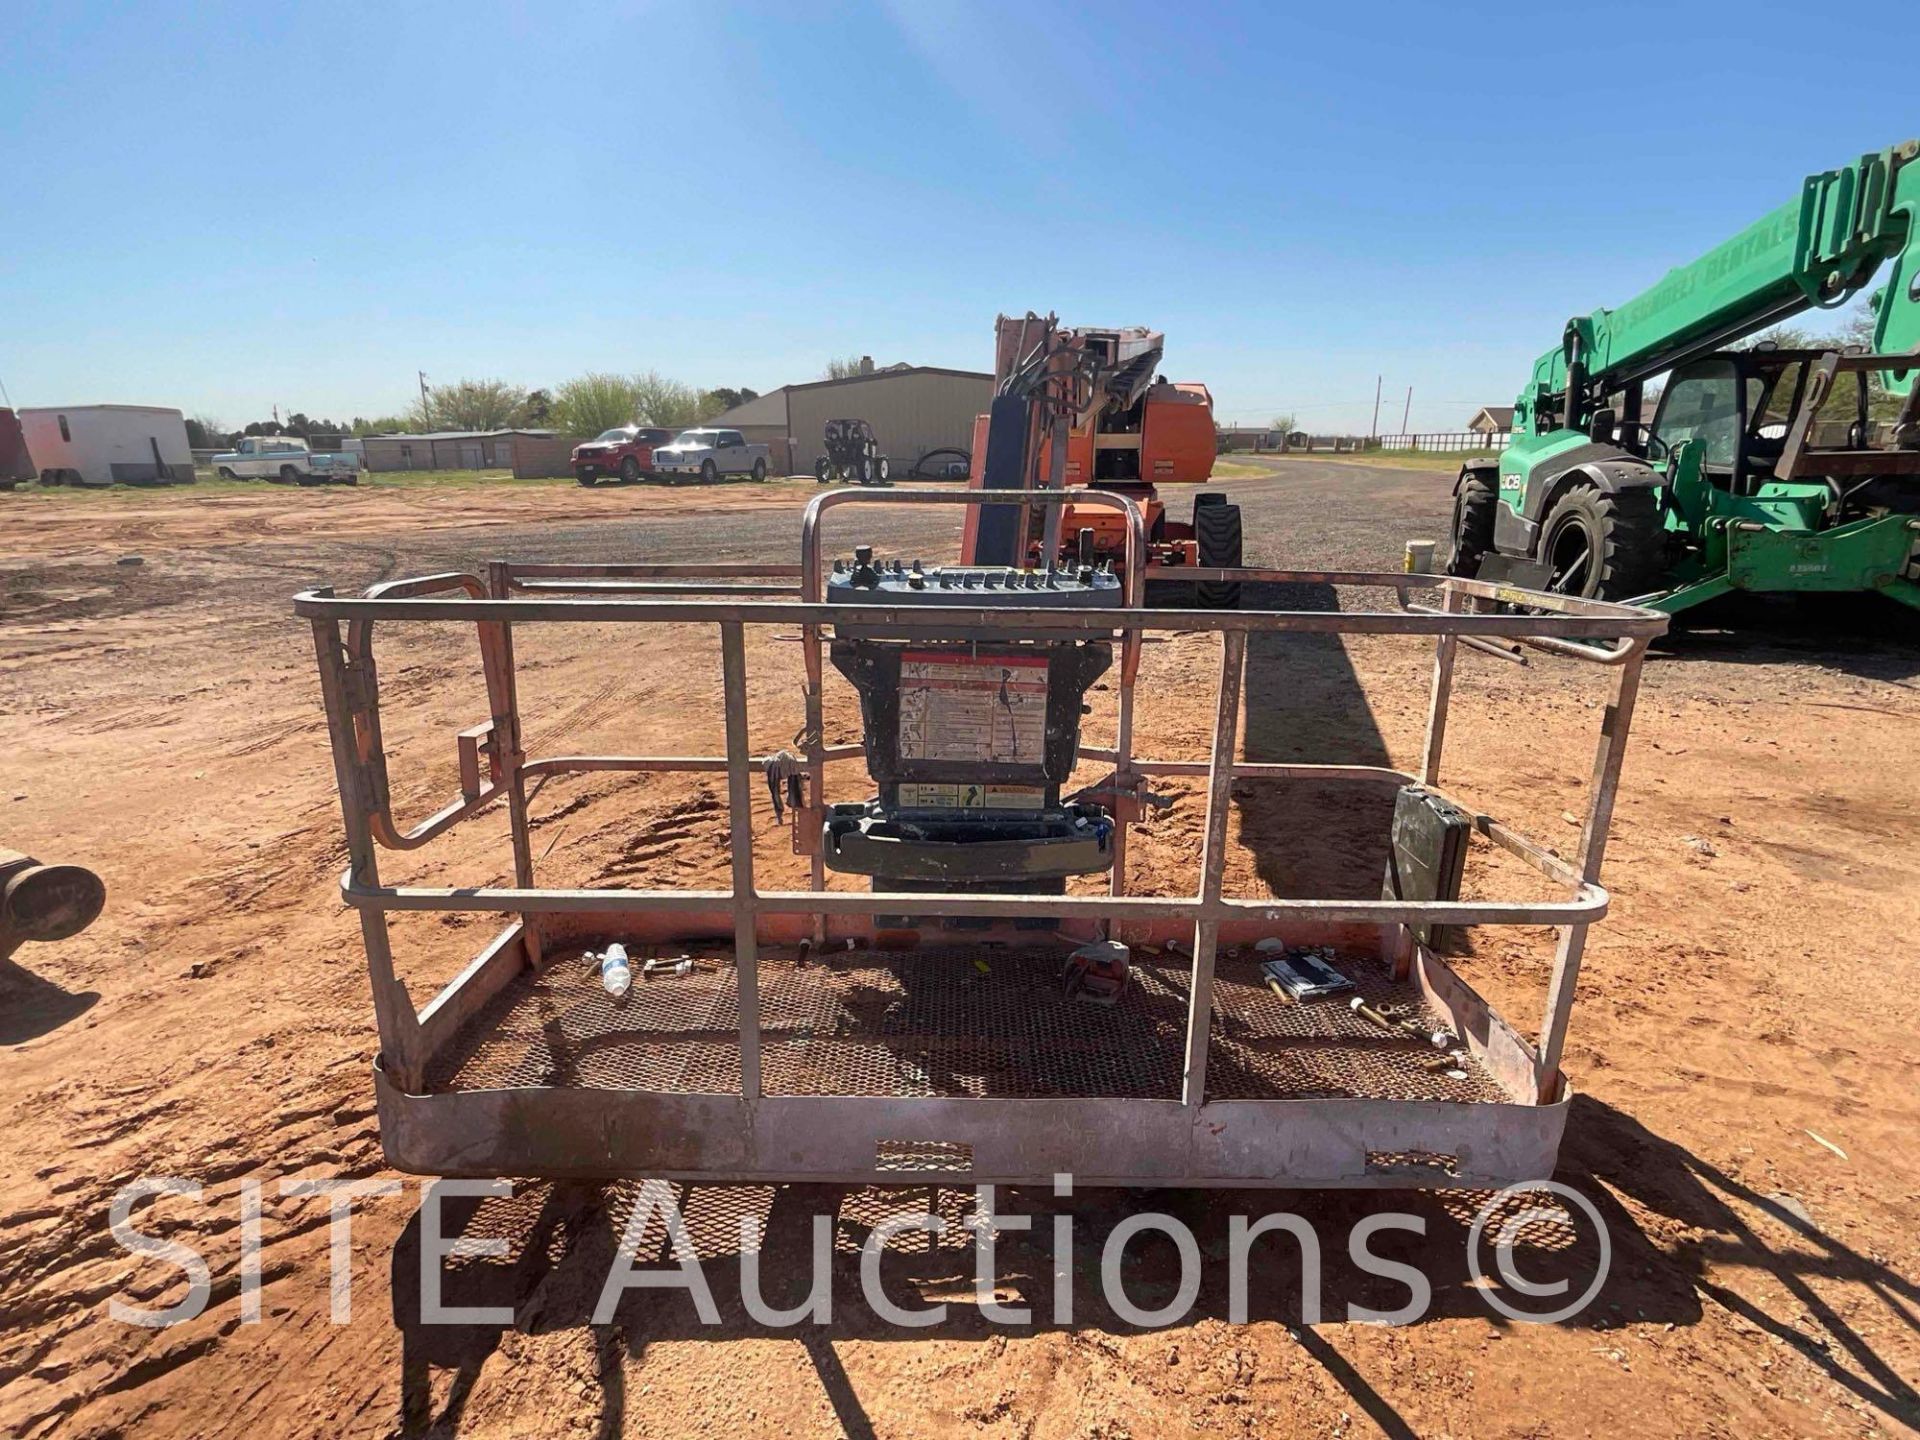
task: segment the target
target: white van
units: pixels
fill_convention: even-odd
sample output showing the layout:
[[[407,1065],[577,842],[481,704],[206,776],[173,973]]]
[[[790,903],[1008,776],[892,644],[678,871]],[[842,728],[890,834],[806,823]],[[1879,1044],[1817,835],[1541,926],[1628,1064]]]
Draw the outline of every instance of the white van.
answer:
[[[109,486],[115,484],[190,484],[195,477],[183,414],[177,409],[128,405],[23,408],[18,413],[28,452],[42,485]]]

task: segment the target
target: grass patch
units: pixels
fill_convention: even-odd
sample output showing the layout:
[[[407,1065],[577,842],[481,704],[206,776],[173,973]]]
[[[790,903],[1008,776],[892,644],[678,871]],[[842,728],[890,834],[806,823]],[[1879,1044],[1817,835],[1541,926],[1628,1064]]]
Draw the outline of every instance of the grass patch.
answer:
[[[1273,474],[1271,467],[1262,464],[1240,460],[1217,458],[1214,463],[1212,471],[1212,479],[1229,479],[1248,478]]]
[[[1495,451],[1444,452],[1400,450],[1374,450],[1336,454],[1328,452],[1297,453],[1271,456],[1275,462],[1318,462],[1387,468],[1420,470],[1455,475],[1464,459],[1498,455]]]

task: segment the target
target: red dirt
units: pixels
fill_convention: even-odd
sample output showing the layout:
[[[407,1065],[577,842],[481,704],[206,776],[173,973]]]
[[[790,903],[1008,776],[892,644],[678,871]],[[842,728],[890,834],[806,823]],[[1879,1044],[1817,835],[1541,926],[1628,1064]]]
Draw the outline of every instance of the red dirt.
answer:
[[[724,1317],[708,1330],[681,1298],[636,1291],[605,1328],[589,1321],[632,1187],[531,1186],[480,1207],[478,1229],[512,1238],[511,1259],[453,1267],[449,1299],[507,1296],[512,1327],[418,1327],[416,1195],[366,1201],[355,1224],[353,1321],[329,1324],[326,1202],[277,1196],[282,1176],[384,1177],[368,1071],[375,1044],[357,928],[336,897],[343,850],[308,630],[289,613],[292,591],[515,558],[785,558],[792,553],[796,488],[282,492],[207,501],[187,494],[20,504],[0,548],[0,844],[93,866],[109,883],[107,914],[75,941],[23,949],[0,1002],[8,1062],[0,1112],[0,1429],[23,1435],[391,1434],[406,1424],[443,1433],[1017,1435],[1349,1434],[1883,1434],[1920,1424],[1920,1314],[1912,938],[1920,921],[1919,820],[1908,780],[1920,724],[1920,649],[1901,637],[1846,646],[1694,632],[1649,667],[1607,867],[1614,911],[1593,933],[1566,1063],[1577,1089],[1559,1176],[1598,1202],[1614,1235],[1613,1275],[1590,1311],[1561,1327],[1510,1326],[1476,1298],[1461,1251],[1472,1198],[1327,1194],[1024,1195],[1014,1207],[1075,1215],[1084,1281],[1077,1324],[1003,1331],[974,1313],[965,1232],[889,1253],[890,1293],[956,1300],[947,1323],[922,1332],[884,1326],[861,1302],[855,1246],[884,1213],[930,1205],[959,1220],[972,1194],[698,1188],[685,1203]],[[717,643],[687,632],[635,654],[609,635],[550,631],[519,638],[527,729],[540,749],[719,750]],[[1464,658],[1446,767],[1449,784],[1548,843],[1565,845],[1586,779],[1600,688],[1577,670]],[[1387,641],[1273,646],[1250,661],[1247,754],[1412,762],[1424,710],[1428,648]],[[724,883],[726,803],[719,779],[557,780],[538,803],[542,882]],[[1238,482],[1259,561],[1385,565],[1444,508],[1444,484],[1417,472],[1332,471]],[[416,818],[454,789],[452,730],[481,717],[472,639],[440,626],[428,637],[383,639],[381,672],[399,813]],[[1378,858],[1309,794],[1250,785],[1236,795],[1232,888],[1377,892]],[[1200,1234],[1208,1277],[1190,1320],[1140,1331],[1102,1305],[1086,1257],[1121,1214],[1144,1205],[1180,1215]],[[191,1323],[149,1331],[110,1318],[108,1303],[167,1304],[184,1292],[178,1269],[123,1253],[106,1228],[115,1189],[137,1174],[177,1174],[205,1185],[203,1200],[161,1199],[141,1223],[197,1244],[213,1269],[214,1301]],[[740,1312],[736,1217],[801,1226],[768,1252],[771,1303],[797,1300],[806,1211],[837,1213],[834,1322],[774,1332]],[[1225,1215],[1290,1209],[1324,1225],[1328,1320],[1303,1326],[1285,1247],[1256,1268],[1252,1324],[1226,1321]],[[1138,729],[1155,754],[1201,755],[1209,733],[1217,644],[1194,636],[1150,648]],[[1403,1329],[1341,1323],[1345,1300],[1391,1308],[1405,1291],[1359,1277],[1338,1252],[1355,1219],[1398,1208],[1426,1220],[1427,1242],[1379,1246],[1430,1274],[1433,1313]],[[1459,965],[1524,1030],[1537,1025],[1551,936],[1476,933]],[[491,814],[417,856],[383,858],[384,878],[501,880],[505,825]],[[479,947],[486,924],[419,916],[395,926],[401,968],[421,1001]],[[753,635],[753,742],[774,749],[797,723],[797,648],[769,630]],[[1134,847],[1137,887],[1189,885],[1198,852],[1193,787]],[[237,1299],[241,1186],[265,1182],[262,1323],[243,1324]],[[1000,1289],[1051,1313],[1047,1252],[1003,1241]],[[1140,1304],[1172,1294],[1171,1249],[1143,1243],[1128,1271]],[[801,878],[762,801],[756,812],[766,884]],[[945,519],[886,521],[933,555]],[[838,691],[829,739],[853,737],[854,712]],[[1486,865],[1475,883],[1510,888],[1517,871]]]

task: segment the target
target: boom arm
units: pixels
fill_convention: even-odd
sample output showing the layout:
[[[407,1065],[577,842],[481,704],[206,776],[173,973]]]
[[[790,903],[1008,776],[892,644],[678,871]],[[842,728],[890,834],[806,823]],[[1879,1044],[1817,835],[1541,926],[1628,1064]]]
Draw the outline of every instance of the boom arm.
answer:
[[[1889,259],[1893,264],[1886,285],[1873,296],[1877,353],[1920,352],[1920,142],[1910,141],[1804,180],[1800,196],[1615,310],[1602,309],[1568,321],[1561,347],[1539,358],[1529,387],[1517,400],[1516,428],[1538,433],[1584,422],[1590,402],[1817,306],[1832,309],[1855,295]],[[1915,369],[1884,372],[1887,389],[1905,395],[1912,385]]]

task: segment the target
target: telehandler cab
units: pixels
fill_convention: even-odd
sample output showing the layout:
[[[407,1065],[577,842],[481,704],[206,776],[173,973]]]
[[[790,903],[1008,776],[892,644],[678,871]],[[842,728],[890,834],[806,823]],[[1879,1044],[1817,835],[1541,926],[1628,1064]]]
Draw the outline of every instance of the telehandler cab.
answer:
[[[1920,358],[1920,142],[1908,142],[1805,179],[1798,197],[1621,307],[1570,319],[1560,346],[1541,357],[1516,403],[1513,441],[1500,456],[1467,461],[1456,480],[1449,573],[1608,600],[1627,600],[1672,613],[1733,590],[1767,592],[1874,591],[1920,609]],[[1885,284],[1875,293],[1872,349],[1727,348],[1811,308],[1833,309],[1851,299],[1890,261]],[[1647,383],[1668,375],[1650,424],[1643,423]]]

